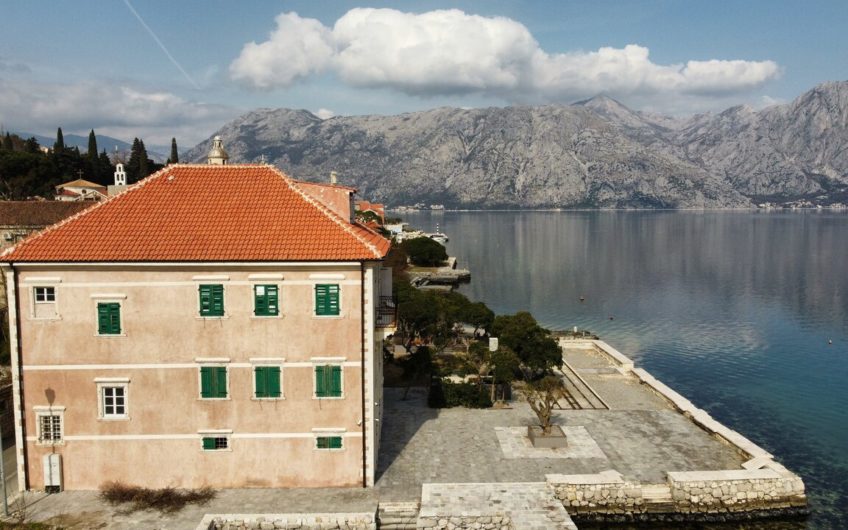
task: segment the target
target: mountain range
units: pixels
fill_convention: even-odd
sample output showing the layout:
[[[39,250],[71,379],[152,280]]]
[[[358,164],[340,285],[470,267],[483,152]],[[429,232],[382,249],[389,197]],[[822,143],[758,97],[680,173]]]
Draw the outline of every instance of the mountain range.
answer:
[[[344,116],[322,119],[305,110],[257,109],[241,116],[212,134],[221,136],[232,163],[267,161],[299,179],[323,181],[335,170],[343,183],[357,187],[361,196],[393,206],[438,203],[450,208],[711,208],[745,207],[764,202],[784,204],[794,201],[825,205],[848,200],[848,81],[821,84],[790,102],[758,110],[738,105],[723,112],[676,118],[632,110],[612,98],[600,96],[570,105],[520,106],[475,109],[443,108],[391,116]],[[203,161],[211,145],[211,137],[183,155],[185,161]]]

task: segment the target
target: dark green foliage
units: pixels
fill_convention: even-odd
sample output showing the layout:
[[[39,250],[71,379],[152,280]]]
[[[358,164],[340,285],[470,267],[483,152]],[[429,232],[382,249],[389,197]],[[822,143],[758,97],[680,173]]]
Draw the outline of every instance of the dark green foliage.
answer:
[[[153,161],[149,159],[143,141],[135,137],[131,149],[130,158],[125,167],[127,175],[127,180],[128,184],[134,183],[148,176],[152,171],[160,166],[155,165]]]
[[[177,146],[176,139],[172,137],[171,147],[171,151],[170,156],[167,163],[174,164],[179,163],[179,159]]]
[[[139,153],[138,178],[140,180],[146,177],[150,174],[150,167],[151,163],[148,157],[146,149],[142,140],[139,141],[140,146]]]
[[[90,132],[88,140],[88,148],[86,154],[86,158],[88,165],[88,170],[92,181],[99,183],[101,183],[101,168],[99,162],[97,145],[95,133],[94,133],[93,128]]]
[[[87,153],[90,157],[97,156],[98,151],[95,133],[94,133],[93,128],[90,132],[88,139],[88,148]]]
[[[555,339],[550,337],[550,331],[540,326],[529,312],[519,312],[514,315],[502,315],[495,317],[491,331],[492,336],[498,337],[501,344],[512,350],[526,367],[534,371],[548,371],[554,367],[562,366],[562,351]]]
[[[13,142],[10,133],[7,132],[4,138],[3,139],[2,145],[3,149],[10,151],[13,150]]]
[[[63,153],[65,149],[65,146],[61,126],[57,130],[57,138],[54,144],[53,150],[55,155],[59,155]]]
[[[428,406],[432,408],[448,408],[460,406],[470,408],[489,408],[493,405],[488,392],[484,386],[479,385],[472,383],[455,383],[448,381],[437,379],[432,384],[428,398]]]
[[[483,302],[476,302],[472,303],[469,301],[459,310],[458,317],[460,321],[475,327],[475,335],[479,329],[488,331],[491,327],[495,317],[494,312],[487,307]]]
[[[500,348],[491,354],[492,374],[495,383],[510,383],[516,379],[516,375],[520,369],[520,360],[514,352],[506,348]]]
[[[552,423],[552,411],[562,397],[564,392],[564,383],[560,377],[553,375],[548,375],[537,381],[529,382],[525,390],[526,399],[531,408],[537,416],[540,426],[545,434],[550,434]]]
[[[404,241],[401,246],[406,253],[413,264],[420,266],[437,266],[447,260],[448,256],[445,247],[432,239],[428,237],[419,237]]]
[[[90,158],[79,155],[78,149],[63,148],[59,153],[46,154],[41,152],[38,142],[33,138],[24,140],[15,135],[9,137],[14,149],[0,149],[0,200],[21,200],[37,196],[49,199],[53,197],[55,185],[78,178],[80,170],[85,175],[93,175]],[[98,160],[98,175],[110,177],[114,169],[104,152]],[[96,182],[104,184],[103,177]],[[2,142],[6,143],[5,136]]]

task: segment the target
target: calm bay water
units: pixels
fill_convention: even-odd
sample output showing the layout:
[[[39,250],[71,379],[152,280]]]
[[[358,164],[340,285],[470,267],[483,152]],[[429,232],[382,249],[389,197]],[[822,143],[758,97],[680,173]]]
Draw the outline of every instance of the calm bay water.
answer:
[[[424,212],[402,215],[411,225],[431,232],[437,227],[449,235],[448,251],[472,272],[472,282],[461,290],[473,299],[486,302],[497,314],[528,310],[547,328],[566,329],[577,326],[594,332],[729,427],[741,432],[805,479],[813,513],[808,521],[792,528],[848,528],[848,262],[848,214],[833,212]],[[788,528],[775,522],[757,528]]]

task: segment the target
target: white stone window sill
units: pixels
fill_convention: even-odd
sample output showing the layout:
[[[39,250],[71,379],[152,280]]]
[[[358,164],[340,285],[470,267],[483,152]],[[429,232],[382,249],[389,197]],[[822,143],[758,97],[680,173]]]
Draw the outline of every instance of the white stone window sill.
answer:
[[[47,441],[36,441],[36,445],[41,447],[60,446],[64,446],[65,444],[64,440],[60,440],[62,441],[55,441],[51,442]]]
[[[226,320],[230,318],[229,315],[226,314],[222,316],[195,316],[195,320]]]
[[[201,449],[201,452],[206,454],[223,453],[232,453],[233,451],[231,446],[229,446],[225,449]]]
[[[250,397],[251,401],[262,402],[266,402],[283,401],[286,399],[285,396],[275,397],[257,397],[253,396],[255,397]]]
[[[106,338],[116,338],[127,337],[127,333],[113,334],[101,334],[95,333],[94,335],[95,337]]]
[[[283,319],[284,315],[280,314],[276,315],[254,315],[256,314],[250,316],[251,319],[260,320],[274,320]]]
[[[343,394],[342,396],[322,397],[317,396],[313,396],[313,400],[342,400],[346,398]]]
[[[104,416],[98,417],[98,421],[111,422],[129,421],[130,417],[128,415],[125,415],[121,416]]]
[[[231,401],[232,399],[231,397],[219,398],[207,398],[201,397],[196,400],[198,401],[204,402],[219,401]]]
[[[312,318],[318,320],[328,320],[341,319],[346,318],[346,315],[342,314],[336,315],[314,315],[313,313]]]
[[[315,451],[324,452],[341,452],[345,451],[345,447],[339,448],[321,448],[315,447],[314,449]]]

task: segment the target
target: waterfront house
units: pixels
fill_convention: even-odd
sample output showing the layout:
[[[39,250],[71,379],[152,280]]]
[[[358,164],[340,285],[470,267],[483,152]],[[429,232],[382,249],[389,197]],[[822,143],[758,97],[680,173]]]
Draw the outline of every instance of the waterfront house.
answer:
[[[381,301],[391,297],[391,270],[380,267],[390,244],[381,236],[330,209],[287,175],[269,165],[239,165],[223,163],[169,166],[81,214],[29,238],[2,255],[9,296],[19,486],[37,490],[58,482],[66,489],[94,489],[110,479],[148,487],[297,487],[366,486],[374,483],[382,410],[382,340],[393,331],[394,320]],[[60,455],[61,461],[48,468],[46,455]]]

